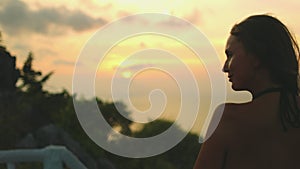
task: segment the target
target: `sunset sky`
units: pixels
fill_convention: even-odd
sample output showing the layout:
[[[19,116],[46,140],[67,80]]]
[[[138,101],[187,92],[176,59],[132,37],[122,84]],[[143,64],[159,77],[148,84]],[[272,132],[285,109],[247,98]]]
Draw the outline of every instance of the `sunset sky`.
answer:
[[[31,50],[34,55],[34,68],[46,73],[54,70],[54,74],[46,85],[46,89],[53,91],[60,91],[64,88],[71,92],[72,88],[72,78],[76,60],[87,41],[99,30],[104,26],[123,17],[135,14],[154,12],[172,15],[185,20],[197,27],[208,39],[216,50],[221,62],[225,61],[224,48],[229,31],[232,26],[246,17],[252,14],[270,13],[278,18],[287,25],[299,40],[300,34],[299,10],[300,6],[300,0],[278,0],[274,1],[264,0],[241,1],[237,0],[190,0],[186,1],[180,0],[154,0],[150,1],[138,0],[13,0],[0,0],[0,29],[2,33],[2,43],[12,55],[17,56],[17,66],[20,68]],[[205,95],[210,91],[207,74],[203,66],[199,60],[193,58],[193,52],[176,40],[161,36],[153,35],[136,36],[122,41],[112,48],[103,62],[99,67],[95,81],[96,85],[95,92],[97,96],[105,100],[112,100],[107,86],[111,83],[107,79],[120,67],[120,78],[127,79],[133,77],[135,71],[145,67],[155,67],[161,64],[172,67],[177,65],[165,56],[158,58],[139,56],[146,58],[122,62],[122,56],[134,55],[134,53],[145,49],[156,48],[168,51],[182,59],[185,64],[189,66],[196,77],[200,87],[200,92]],[[170,113],[176,111],[180,98],[178,87],[173,79],[165,73],[152,69],[135,75],[130,92],[135,93],[132,97],[134,105],[142,110],[149,108],[148,95],[152,88],[159,88],[164,90],[171,104],[166,106],[166,114],[161,117],[174,118],[174,114]],[[251,97],[246,93],[235,93],[230,90],[230,85],[228,82],[228,101],[246,101]],[[168,29],[175,29],[184,34],[188,34],[185,28],[176,25]],[[200,106],[200,111],[206,111],[207,107]],[[221,67],[216,66],[216,71],[221,71]],[[204,101],[205,105],[209,105],[208,101]],[[196,39],[193,43],[198,43]],[[198,124],[203,120],[198,120]],[[144,88],[135,87],[136,85]]]

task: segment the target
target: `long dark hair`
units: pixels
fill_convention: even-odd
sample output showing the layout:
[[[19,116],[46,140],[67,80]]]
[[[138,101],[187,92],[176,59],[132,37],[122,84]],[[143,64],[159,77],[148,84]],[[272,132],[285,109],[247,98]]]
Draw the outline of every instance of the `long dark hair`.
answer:
[[[258,57],[262,63],[270,72],[271,78],[275,83],[280,85],[282,88],[280,96],[280,117],[283,128],[286,130],[288,126],[299,128],[300,126],[300,111],[296,99],[299,93],[298,81],[299,71],[298,63],[299,57],[299,48],[295,38],[292,35],[288,29],[281,21],[274,17],[269,15],[254,15],[247,18],[241,22],[233,26],[230,33],[238,38],[240,42],[244,45],[246,52],[250,53]]]

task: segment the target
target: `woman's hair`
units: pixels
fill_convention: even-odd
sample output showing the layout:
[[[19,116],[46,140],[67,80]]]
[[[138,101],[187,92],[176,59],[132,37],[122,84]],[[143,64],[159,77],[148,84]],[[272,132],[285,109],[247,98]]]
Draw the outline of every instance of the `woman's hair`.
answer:
[[[268,15],[254,15],[247,18],[241,22],[233,26],[231,30],[231,35],[236,36],[244,46],[247,53],[252,54],[260,59],[262,64],[269,70],[271,78],[275,84],[279,84],[282,88],[280,99],[280,115],[282,123],[284,129],[286,129],[287,125],[294,127],[300,127],[300,111],[297,105],[296,97],[299,93],[298,82],[299,69],[298,65],[299,53],[299,48],[295,39],[284,24],[276,18]]]

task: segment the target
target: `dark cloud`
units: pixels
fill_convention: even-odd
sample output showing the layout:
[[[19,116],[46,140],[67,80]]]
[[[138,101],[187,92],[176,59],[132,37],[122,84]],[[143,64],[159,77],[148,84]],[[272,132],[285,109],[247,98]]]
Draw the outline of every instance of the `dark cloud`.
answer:
[[[19,0],[9,0],[1,7],[0,12],[0,24],[4,32],[10,34],[15,34],[27,32],[46,33],[54,33],[58,31],[53,29],[58,27],[65,28],[69,28],[77,32],[84,31],[89,29],[98,27],[106,23],[105,19],[99,18],[94,18],[83,12],[79,10],[69,10],[63,7],[55,8],[43,8],[36,10],[30,10],[27,4]]]
[[[50,48],[45,48],[39,47],[39,49],[37,51],[38,55],[39,53],[39,58],[46,57],[55,57],[60,55],[59,52],[57,52]],[[26,48],[29,49],[29,48],[30,47]]]
[[[29,48],[28,44],[24,44],[22,43],[18,42],[14,44],[13,47],[13,48],[17,50],[21,50],[25,51],[29,49]]]

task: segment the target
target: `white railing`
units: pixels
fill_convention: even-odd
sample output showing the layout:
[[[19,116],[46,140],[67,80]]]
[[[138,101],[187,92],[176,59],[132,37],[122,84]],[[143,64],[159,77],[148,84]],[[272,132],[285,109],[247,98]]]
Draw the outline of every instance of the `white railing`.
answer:
[[[6,163],[7,167],[7,169],[15,169],[15,165],[16,163],[25,162],[43,162],[44,169],[63,169],[63,164],[65,164],[68,168],[73,169],[88,169],[77,159],[78,158],[63,146],[48,146],[48,147],[41,149],[28,149],[12,150],[0,151],[0,163]]]

